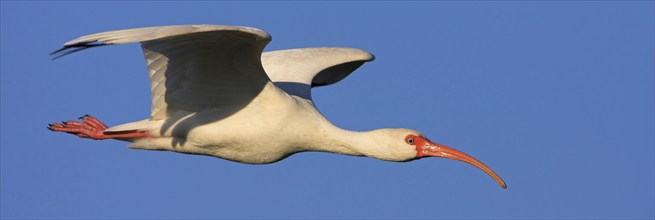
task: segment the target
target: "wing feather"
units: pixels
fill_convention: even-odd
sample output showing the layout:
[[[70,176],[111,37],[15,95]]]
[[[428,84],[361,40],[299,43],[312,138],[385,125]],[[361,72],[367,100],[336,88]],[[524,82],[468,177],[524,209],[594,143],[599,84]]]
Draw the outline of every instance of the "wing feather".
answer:
[[[172,26],[165,26],[151,27],[127,29],[121,30],[102,32],[83,36],[65,43],[64,46],[70,46],[80,44],[85,44],[91,42],[103,42],[107,44],[118,44],[142,42],[195,33],[214,31],[234,31],[248,33],[259,38],[258,40],[267,39],[270,41],[270,35],[263,31],[255,28],[236,26],[206,25],[174,25]]]
[[[150,120],[158,120],[165,119],[179,110],[198,111],[208,108],[228,107],[232,109],[236,109],[250,102],[263,88],[266,83],[270,81],[261,64],[261,54],[265,46],[271,39],[269,34],[259,29],[245,27],[210,25],[186,25],[182,26],[168,26],[139,28],[104,32],[80,37],[66,43],[63,48],[53,53],[69,54],[71,50],[79,50],[101,45],[130,43],[141,42],[150,79],[152,99],[152,108]]]
[[[262,62],[267,73],[275,85],[286,91],[287,93],[307,99],[311,99],[311,87],[330,85],[339,81],[347,76],[364,63],[375,59],[371,53],[363,50],[351,48],[327,48],[306,48],[281,50],[262,53]]]

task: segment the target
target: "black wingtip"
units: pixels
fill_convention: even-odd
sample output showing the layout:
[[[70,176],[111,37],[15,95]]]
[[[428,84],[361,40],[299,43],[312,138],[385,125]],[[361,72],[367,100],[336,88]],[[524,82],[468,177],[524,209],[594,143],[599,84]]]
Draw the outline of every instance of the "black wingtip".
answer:
[[[109,44],[101,42],[93,41],[95,42],[88,42],[80,43],[69,45],[67,45],[49,54],[50,56],[57,55],[51,60],[55,60],[64,56],[87,49],[94,47],[109,45]]]
[[[50,53],[49,55],[53,55],[69,48],[70,47],[65,47],[67,46],[63,47],[57,50]]]

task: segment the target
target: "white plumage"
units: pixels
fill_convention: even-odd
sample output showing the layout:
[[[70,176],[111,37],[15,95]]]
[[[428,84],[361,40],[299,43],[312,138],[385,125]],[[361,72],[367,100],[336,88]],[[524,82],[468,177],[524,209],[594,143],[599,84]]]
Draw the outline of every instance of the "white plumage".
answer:
[[[430,141],[416,131],[405,129],[382,129],[365,132],[356,132],[340,129],[325,119],[315,107],[311,98],[311,87],[327,85],[338,82],[364,63],[375,58],[366,51],[350,48],[310,48],[283,50],[261,53],[271,39],[268,33],[254,28],[211,25],[187,25],[140,28],[106,32],[84,36],[68,42],[57,53],[67,51],[63,55],[87,48],[104,45],[141,42],[149,74],[152,99],[151,116],[147,119],[108,128],[94,118],[88,117],[81,122],[52,123],[49,129],[75,134],[81,137],[97,139],[119,139],[132,142],[130,148],[173,151],[183,153],[207,155],[244,163],[272,163],[297,152],[308,151],[321,151],[360,156],[367,156],[390,161],[407,161],[426,156],[439,156],[468,162],[484,170],[505,188],[505,183],[491,169],[469,156],[453,149]]]

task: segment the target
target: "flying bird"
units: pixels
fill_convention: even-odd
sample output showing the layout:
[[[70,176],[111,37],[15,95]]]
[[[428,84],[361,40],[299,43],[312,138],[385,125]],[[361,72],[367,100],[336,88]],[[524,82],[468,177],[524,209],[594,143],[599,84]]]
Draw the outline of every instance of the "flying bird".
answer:
[[[426,157],[440,157],[463,161],[481,169],[493,178],[501,187],[506,188],[506,184],[495,172],[478,160],[462,152],[430,140],[417,131],[408,129],[380,129],[362,132],[344,130],[334,125],[319,112],[313,102],[311,95],[311,88],[333,84],[341,80],[363,64],[374,59],[373,55],[363,50],[351,48],[304,48],[262,52],[271,39],[267,32],[248,27],[211,25],[182,25],[139,28],[104,32],[80,37],[64,44],[64,47],[52,53],[57,58],[78,51],[99,46],[140,42],[145,58],[148,70],[152,100],[151,115],[143,120],[109,127],[95,117],[86,115],[77,120],[49,124],[48,129],[95,140],[114,139],[131,142],[130,147],[136,149],[172,151],[189,154],[206,155],[249,164],[266,164],[281,160],[295,153],[309,151],[329,152],[347,155],[370,157],[388,161],[404,162]]]

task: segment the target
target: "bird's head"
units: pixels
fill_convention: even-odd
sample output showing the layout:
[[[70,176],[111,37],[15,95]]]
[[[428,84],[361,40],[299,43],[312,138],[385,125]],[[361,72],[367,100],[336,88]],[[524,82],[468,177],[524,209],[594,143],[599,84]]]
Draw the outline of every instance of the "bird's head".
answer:
[[[487,166],[473,157],[467,154],[439,143],[433,142],[416,131],[405,129],[382,129],[374,131],[382,136],[385,136],[385,144],[381,147],[386,149],[374,156],[381,159],[396,161],[408,161],[428,157],[439,157],[457,160],[468,163],[482,170],[492,177],[502,188],[506,188],[507,186],[500,176]]]

